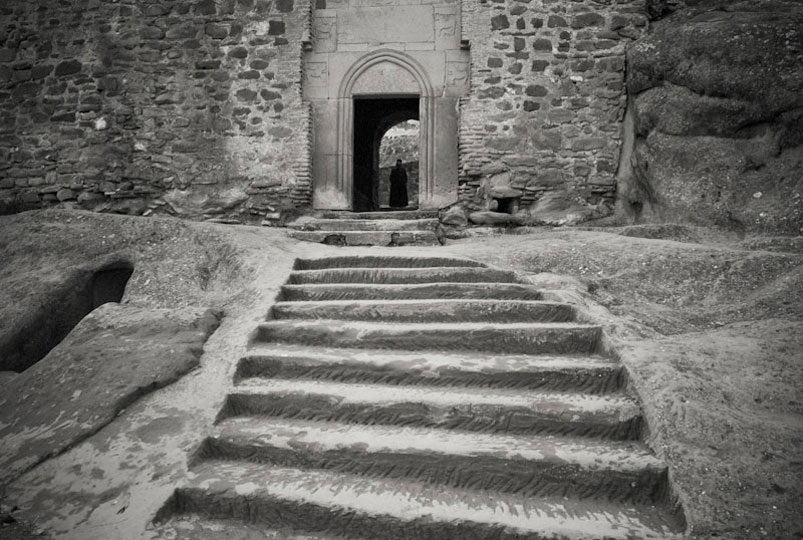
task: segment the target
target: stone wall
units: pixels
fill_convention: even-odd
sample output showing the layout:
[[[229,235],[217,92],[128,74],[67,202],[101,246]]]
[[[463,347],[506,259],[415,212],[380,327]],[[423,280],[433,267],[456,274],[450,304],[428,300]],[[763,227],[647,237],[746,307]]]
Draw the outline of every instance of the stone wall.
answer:
[[[309,28],[309,0],[194,0],[30,2],[26,0],[4,0],[0,12],[0,212],[17,211],[60,203],[90,209],[136,213],[167,212],[190,217],[260,217],[285,207],[308,204],[310,197],[310,109],[301,101],[301,43]]]
[[[611,212],[616,188],[616,175],[622,138],[622,123],[626,107],[625,83],[625,45],[645,32],[647,27],[646,6],[644,0],[621,0],[605,2],[597,0],[482,0],[463,4],[463,35],[471,39],[471,93],[461,104],[460,156],[461,160],[460,197],[470,206],[487,207],[489,187],[512,187],[523,191],[522,204],[528,206],[539,200],[560,198],[565,205],[596,206],[604,213]]]
[[[344,27],[344,43],[335,51],[326,21],[341,13],[345,25],[365,6],[365,0],[338,0],[329,6],[319,2],[314,26],[310,0],[83,0],[43,3],[9,0],[0,9],[0,213],[56,205],[139,214],[168,213],[194,218],[261,219],[278,220],[282,209],[311,206],[313,157],[323,163],[312,147],[312,135],[326,137],[312,127],[311,97],[320,73],[302,73],[306,68],[323,65],[319,57],[360,58],[370,49],[348,46],[358,34]],[[466,0],[433,5],[433,24],[438,31],[433,43],[396,44],[434,73],[437,125],[459,125],[459,196],[470,207],[487,208],[489,186],[522,189],[525,208],[555,199],[605,214],[614,200],[625,104],[625,45],[647,30],[646,0]],[[451,166],[430,175],[449,183],[455,175]],[[470,45],[470,77],[461,71]],[[343,61],[328,76],[347,70],[351,64]],[[441,26],[456,19],[460,32]],[[445,163],[442,150],[432,167]],[[406,10],[419,3],[405,0]],[[459,98],[459,120],[453,111]]]

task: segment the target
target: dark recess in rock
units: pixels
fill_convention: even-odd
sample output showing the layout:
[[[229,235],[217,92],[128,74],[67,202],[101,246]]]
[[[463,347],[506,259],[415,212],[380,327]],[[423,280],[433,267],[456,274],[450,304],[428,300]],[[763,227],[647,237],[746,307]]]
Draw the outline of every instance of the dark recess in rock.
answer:
[[[122,299],[128,282],[134,270],[133,265],[126,261],[117,261],[103,266],[95,271],[89,270],[72,275],[53,291],[50,303],[41,306],[39,310],[31,315],[30,319],[17,334],[9,337],[7,342],[0,342],[0,371],[10,371],[21,372],[29,368],[47,355],[86,315],[99,306],[109,302],[119,303]]]

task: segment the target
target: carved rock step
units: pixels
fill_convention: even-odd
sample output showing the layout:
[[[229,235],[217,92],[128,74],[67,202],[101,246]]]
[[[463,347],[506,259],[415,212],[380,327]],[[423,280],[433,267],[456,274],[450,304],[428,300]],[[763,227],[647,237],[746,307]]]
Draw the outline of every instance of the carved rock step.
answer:
[[[374,425],[352,425],[336,423],[240,417],[226,420],[219,425],[214,436],[204,441],[194,460],[236,460],[309,470],[320,469],[378,478],[410,480],[456,488],[512,493],[528,497],[565,497],[590,498],[639,504],[655,504],[667,501],[667,468],[640,444],[561,437],[528,437],[495,434],[450,432],[436,429]]]
[[[229,396],[219,415],[219,420],[239,416],[261,416],[292,419],[326,421],[354,424],[425,427],[478,432],[586,436],[603,437],[618,440],[636,440],[641,436],[642,416],[638,406],[631,398],[618,394],[597,396],[584,394],[525,392],[502,389],[398,386],[378,384],[352,384],[321,381],[272,379],[249,379],[241,382]]]
[[[333,257],[306,259],[296,259],[294,270],[315,270],[333,268],[418,268],[441,267],[485,267],[485,265],[469,259],[437,257],[371,256],[340,256]]]
[[[395,479],[368,478],[330,471],[288,469],[251,463],[209,461],[200,463],[193,471],[192,485],[178,489],[157,517],[157,522],[176,515],[193,514],[215,519],[232,518],[263,524],[268,528],[352,538],[392,540],[460,540],[490,538],[510,540],[532,540],[558,537],[568,539],[681,539],[680,526],[671,513],[655,508],[593,500],[589,502],[561,499],[526,498],[519,496],[454,489]]]
[[[620,362],[598,356],[545,356],[485,354],[468,352],[463,353],[415,352],[387,350],[326,348],[276,344],[257,344],[239,363],[235,377],[238,380],[250,378],[325,380],[347,383],[371,383],[405,385],[424,385],[432,387],[456,387],[501,388],[560,392],[573,391],[591,394],[606,394],[620,390],[626,385],[626,373]]]
[[[175,515],[149,530],[149,540],[345,540],[343,536],[337,536],[325,534],[314,534],[307,532],[289,532],[285,525],[278,529],[270,529],[263,523],[239,521],[235,523],[230,519],[209,519],[196,515]]]
[[[393,246],[416,245],[435,245],[439,244],[438,238],[433,231],[337,231],[332,230],[322,231],[304,231],[292,230],[287,233],[294,238],[305,241],[335,245],[352,246]]]
[[[435,300],[402,300],[378,301],[372,300],[350,301],[288,302],[275,303],[271,310],[273,319],[326,319],[371,321],[376,320],[407,322],[437,322],[442,321],[459,322],[564,322],[573,321],[576,316],[574,308],[568,304],[534,301],[439,299]]]
[[[481,282],[501,282],[510,283],[515,281],[515,272],[484,268],[438,267],[428,268],[353,268],[293,271],[290,275],[287,284],[333,284],[337,283],[386,284],[412,284],[445,282],[449,283],[468,282],[474,283]]]
[[[475,299],[522,300],[542,300],[543,294],[533,286],[511,283],[425,283],[423,284],[336,284],[314,285],[286,285],[282,287],[281,300],[289,301],[361,300],[424,299],[452,298]]]
[[[406,231],[415,230],[419,231],[434,230],[438,223],[438,219],[434,218],[422,219],[354,219],[342,218],[338,219],[316,218],[298,219],[288,226],[293,229],[305,231]]]
[[[470,350],[479,352],[525,354],[591,354],[600,352],[601,330],[599,326],[568,323],[421,323],[388,323],[353,321],[333,321],[280,320],[260,323],[256,339],[260,341],[332,347],[419,350],[426,349],[453,351]]]

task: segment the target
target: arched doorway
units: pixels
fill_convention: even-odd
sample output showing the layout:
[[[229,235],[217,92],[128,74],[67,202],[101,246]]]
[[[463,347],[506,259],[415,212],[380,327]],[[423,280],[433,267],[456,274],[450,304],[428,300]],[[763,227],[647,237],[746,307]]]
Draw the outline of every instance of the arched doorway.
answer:
[[[417,120],[419,124],[418,193],[409,202],[411,207],[423,209],[437,209],[453,204],[457,199],[458,148],[457,143],[459,98],[465,88],[451,86],[449,74],[453,72],[444,53],[437,51],[415,51],[410,53],[394,49],[381,49],[367,53],[344,52],[311,54],[306,63],[305,94],[313,107],[313,205],[317,209],[367,211],[378,209],[387,202],[379,200],[374,174],[378,165],[377,154],[382,134],[393,125],[404,120]]]
[[[432,193],[435,137],[435,103],[434,92],[423,68],[412,58],[402,52],[391,50],[381,50],[367,55],[352,66],[344,76],[338,92],[338,135],[337,164],[338,183],[342,191],[349,195],[348,207],[356,211],[363,211],[373,206],[376,201],[364,186],[365,157],[370,164],[376,132],[382,119],[403,111],[408,114],[414,102],[418,105],[417,118],[420,122],[419,167],[419,181],[422,188],[419,193],[419,202]],[[362,199],[355,200],[355,181]],[[360,110],[360,116],[354,116]]]
[[[356,98],[354,108],[355,114],[354,118],[353,209],[357,211],[375,211],[388,206],[388,189],[380,190],[381,178],[384,173],[386,183],[389,171],[383,169],[381,158],[382,140],[388,130],[399,123],[410,120],[419,121],[419,96],[407,96],[389,97],[382,95]],[[418,208],[418,190],[412,191],[408,184],[409,207]],[[420,144],[420,130],[416,130],[417,140],[415,141],[416,153]],[[418,177],[418,164],[416,163],[416,180]]]

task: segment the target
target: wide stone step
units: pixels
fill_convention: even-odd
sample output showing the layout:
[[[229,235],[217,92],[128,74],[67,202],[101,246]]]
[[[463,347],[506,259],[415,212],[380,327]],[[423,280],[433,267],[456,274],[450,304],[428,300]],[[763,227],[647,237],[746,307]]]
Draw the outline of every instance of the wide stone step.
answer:
[[[529,497],[578,497],[644,504],[653,504],[667,501],[667,468],[641,444],[559,437],[528,437],[479,433],[450,432],[434,429],[375,425],[371,426],[290,420],[240,417],[222,421],[213,437],[207,439],[196,454],[194,460],[239,460],[308,470],[319,469],[387,479],[411,480],[456,488],[513,493]]]
[[[429,230],[425,231],[341,231],[334,230],[318,231],[311,231],[289,230],[288,235],[299,240],[333,245],[352,246],[394,246],[417,245],[435,245],[439,244],[438,238],[434,232]]]
[[[330,284],[343,283],[390,284],[451,283],[503,282],[508,283],[514,282],[516,278],[514,272],[487,268],[431,267],[429,268],[343,268],[315,270],[305,270],[293,271],[288,278],[287,284]]]
[[[364,256],[344,256],[306,259],[302,258],[296,259],[293,270],[316,270],[334,268],[418,268],[441,267],[486,267],[481,263],[468,259],[440,257],[415,257],[393,256],[379,256],[368,255]]]
[[[476,540],[483,539],[528,540],[552,538],[577,539],[680,539],[682,526],[671,512],[661,507],[566,499],[528,498],[519,496],[469,490],[444,490],[441,486],[390,479],[370,478],[332,471],[302,470],[244,462],[209,461],[200,463],[194,470],[190,484],[177,490],[156,518],[157,523],[176,515],[192,514],[214,519],[232,518],[263,524],[266,528],[286,530],[290,534],[301,532],[347,538],[394,540]]]
[[[637,404],[630,398],[621,394],[595,395],[563,393],[522,392],[502,389],[399,386],[379,384],[355,384],[305,380],[263,379],[250,379],[241,382],[229,396],[219,415],[219,420],[239,416],[265,416],[290,419],[310,420],[372,425],[410,426],[480,432],[585,436],[602,437],[618,440],[636,440],[641,436],[642,416]]]
[[[355,321],[308,320],[276,320],[259,324],[256,339],[260,341],[332,347],[419,350],[439,350],[452,351],[469,350],[494,353],[531,354],[591,354],[599,352],[602,333],[600,326],[568,323],[386,323]]]
[[[335,219],[314,218],[310,219],[301,219],[287,226],[294,229],[305,231],[399,231],[433,231],[438,223],[438,219],[434,218],[422,219],[353,219],[343,218]]]
[[[285,301],[366,300],[423,299],[442,299],[451,298],[474,299],[519,300],[540,300],[544,296],[537,288],[527,285],[512,283],[426,283],[422,284],[334,284],[312,285],[286,285],[282,287],[281,299]]]
[[[394,210],[390,211],[386,210],[384,211],[362,212],[340,211],[333,211],[323,212],[320,217],[326,219],[372,220],[394,219],[401,220],[429,219],[438,217],[438,210]]]
[[[568,356],[546,356],[485,354],[468,352],[462,353],[327,348],[276,344],[257,344],[239,363],[235,376],[236,380],[255,378],[326,380],[345,383],[371,383],[439,387],[499,388],[561,392],[574,391],[592,394],[606,394],[622,389],[626,383],[626,373],[620,362],[594,355]]]
[[[275,303],[271,310],[271,316],[275,319],[326,319],[371,321],[376,320],[407,322],[439,322],[443,321],[458,322],[566,322],[574,320],[576,315],[573,307],[567,304],[535,301],[438,299],[436,300],[402,300],[380,301],[371,300],[353,301],[283,302]]]

